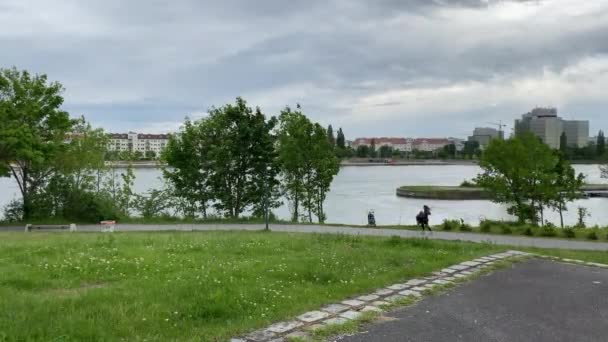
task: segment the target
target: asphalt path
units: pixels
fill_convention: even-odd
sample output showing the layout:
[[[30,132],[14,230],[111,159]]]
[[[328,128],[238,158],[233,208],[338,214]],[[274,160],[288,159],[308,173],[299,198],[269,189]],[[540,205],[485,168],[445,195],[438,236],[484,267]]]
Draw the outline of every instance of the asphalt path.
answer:
[[[477,341],[492,342],[497,341],[567,342],[608,341],[608,269],[566,264],[543,260],[533,259],[528,261],[516,264],[450,290],[440,295],[427,297],[413,306],[387,313],[380,321],[365,327],[356,335],[338,338],[342,342],[370,342],[413,341],[436,342],[457,341],[470,342]]]

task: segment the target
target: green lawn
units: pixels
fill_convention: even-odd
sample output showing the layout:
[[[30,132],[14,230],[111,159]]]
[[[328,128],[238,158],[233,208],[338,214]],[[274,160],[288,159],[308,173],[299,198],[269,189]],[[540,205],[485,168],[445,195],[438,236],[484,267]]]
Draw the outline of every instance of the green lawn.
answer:
[[[123,233],[105,234],[83,233],[0,233],[0,341],[152,340],[161,341],[193,340],[214,341],[222,340],[357,294],[364,294],[374,289],[403,279],[420,276],[458,262],[500,251],[507,248],[481,244],[388,238],[369,238],[335,235],[316,235],[251,232],[159,233]]]

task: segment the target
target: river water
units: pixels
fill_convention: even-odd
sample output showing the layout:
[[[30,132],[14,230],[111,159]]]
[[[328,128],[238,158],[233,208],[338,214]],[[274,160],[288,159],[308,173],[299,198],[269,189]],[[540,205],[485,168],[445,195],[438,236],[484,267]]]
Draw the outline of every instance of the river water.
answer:
[[[424,204],[432,208],[431,224],[438,224],[444,219],[462,219],[471,224],[477,224],[480,219],[512,219],[507,213],[505,207],[485,200],[452,201],[438,200],[422,200],[397,197],[395,193],[396,188],[403,185],[459,185],[463,180],[474,178],[480,170],[477,166],[465,165],[452,165],[448,166],[388,166],[342,167],[335,179],[325,204],[328,223],[358,224],[366,224],[368,210],[374,210],[378,225],[399,224],[415,224],[415,216]],[[576,208],[581,207],[587,208],[592,216],[586,220],[589,225],[608,225],[608,199],[594,198],[577,200],[569,205],[569,210],[565,216],[566,223],[571,225],[576,223]],[[141,193],[153,188],[160,188],[163,184],[160,169],[135,169],[135,191]],[[0,208],[4,207],[11,199],[18,198],[18,187],[12,178],[0,178]],[[585,174],[589,183],[601,183],[607,181],[601,179],[598,165],[576,165],[574,169]],[[289,209],[286,202],[274,211],[282,219],[289,219]],[[552,212],[547,215],[550,221],[559,225],[559,216]]]

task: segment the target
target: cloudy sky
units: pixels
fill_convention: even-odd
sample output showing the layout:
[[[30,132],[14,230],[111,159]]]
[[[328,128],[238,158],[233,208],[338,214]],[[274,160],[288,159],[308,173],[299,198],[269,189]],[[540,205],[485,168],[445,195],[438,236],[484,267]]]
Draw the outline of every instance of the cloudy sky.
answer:
[[[307,114],[320,123],[343,127],[348,139],[360,136],[467,136],[473,127],[500,120],[512,127],[513,119],[535,106],[556,106],[563,117],[590,120],[592,133],[608,128],[608,0],[493,1],[489,0],[232,0],[210,1],[188,0],[0,0],[0,67],[15,67],[45,74],[65,85],[65,108],[75,115],[84,114],[90,121],[111,131],[165,132],[177,129],[185,116],[200,117],[209,107],[223,105],[240,95],[272,116],[285,106],[300,103]]]

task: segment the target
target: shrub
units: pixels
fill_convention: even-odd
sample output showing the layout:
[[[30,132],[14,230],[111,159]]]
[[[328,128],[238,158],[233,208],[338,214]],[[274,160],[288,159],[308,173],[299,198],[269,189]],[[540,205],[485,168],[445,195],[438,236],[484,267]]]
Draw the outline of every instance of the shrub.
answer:
[[[7,222],[12,223],[21,221],[23,216],[23,206],[22,201],[18,200],[13,200],[7,204],[4,208],[4,220]]]
[[[530,226],[526,226],[524,230],[523,228],[523,234],[527,236],[534,236],[534,233],[531,227]]]
[[[568,228],[564,228],[562,231],[563,236],[567,238],[575,238],[576,234],[574,229],[570,227],[566,227]]]
[[[504,234],[512,234],[512,230],[510,226],[505,224],[501,225],[501,233]]]
[[[593,231],[591,231],[586,235],[587,239],[592,240],[598,240],[598,236],[595,230]]]
[[[557,235],[557,233],[555,228],[552,224],[548,224],[544,226],[543,226],[541,231],[540,234],[541,236],[546,237],[553,237]]]
[[[494,221],[486,220],[485,219],[480,222],[480,231],[483,232],[487,233],[491,231],[492,226],[496,224],[495,223]]]
[[[463,219],[461,219],[460,226],[459,225],[459,230],[463,232],[470,232],[472,231],[472,227],[469,225],[465,223]]]
[[[454,220],[446,220],[448,219],[444,220],[442,226],[442,230],[446,231],[450,231],[455,230],[459,228],[460,224],[458,221]]]

